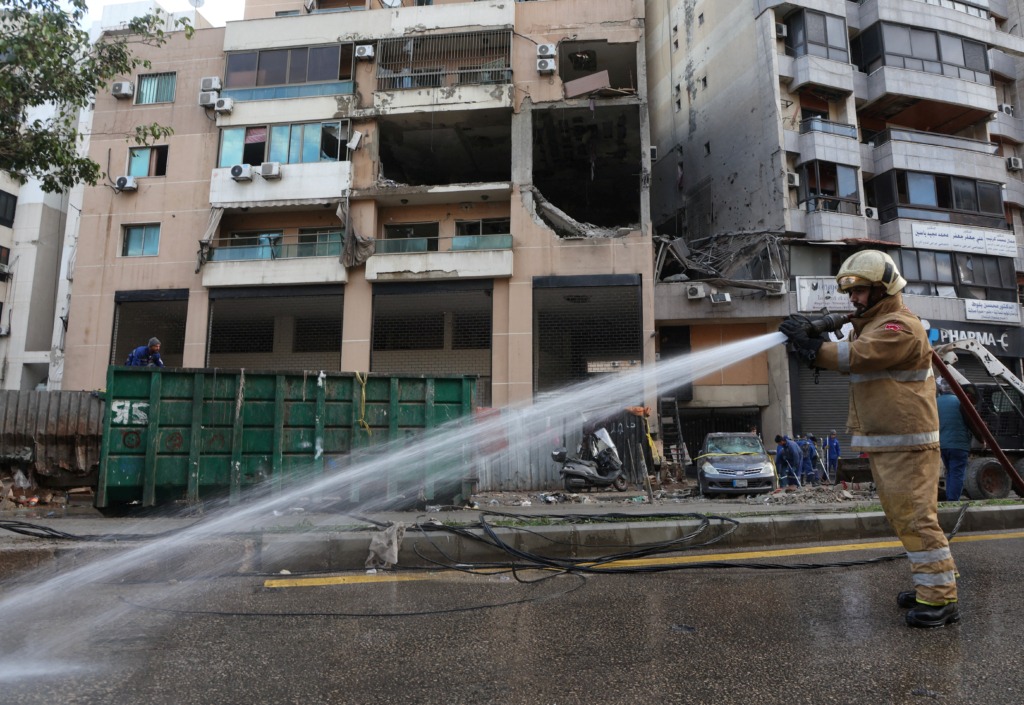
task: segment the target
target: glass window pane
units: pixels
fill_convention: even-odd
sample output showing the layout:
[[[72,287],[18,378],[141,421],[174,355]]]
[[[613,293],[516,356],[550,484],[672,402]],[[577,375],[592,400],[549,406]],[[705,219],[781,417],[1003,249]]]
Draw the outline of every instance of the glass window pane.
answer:
[[[1016,275],[1012,258],[999,257],[997,260],[1000,271],[1001,286],[1005,288],[1017,288]]]
[[[828,54],[829,52],[828,47],[822,44],[808,43],[807,48],[807,54],[824,58],[828,58]]]
[[[826,17],[826,26],[829,46],[845,50],[847,46],[847,37],[844,19],[830,15]]]
[[[227,128],[222,130],[221,151],[219,165],[222,168],[232,166],[236,164],[242,163],[245,132],[245,128]]]
[[[842,49],[837,49],[833,48],[828,51],[828,57],[832,60],[844,63],[849,63],[849,56],[847,51]]]
[[[157,76],[157,89],[156,102],[173,102],[175,96],[176,74],[172,73],[168,73]]]
[[[289,151],[289,163],[298,163],[302,161],[302,125],[296,125],[291,127],[291,133]]]
[[[910,55],[911,51],[910,32],[909,28],[890,24],[885,24],[883,27],[883,40],[886,53],[893,53],[905,55]]]
[[[340,49],[338,45],[324,47],[314,47],[309,49],[309,54],[307,74],[307,81],[311,82],[320,81],[339,81]]]
[[[930,174],[925,174],[913,172],[907,172],[906,177],[907,178],[909,203],[914,205],[929,206],[937,207],[937,203],[934,179]]]
[[[941,33],[939,35],[939,42],[941,50],[941,60],[945,63],[960,66],[964,66],[964,57],[962,40],[958,37]]]
[[[807,41],[812,43],[823,44],[827,44],[825,16],[815,12],[806,12],[806,21]]]
[[[859,200],[858,179],[856,169],[848,166],[837,165],[838,187],[837,196],[842,198]]]
[[[935,259],[935,252],[921,251],[919,253],[920,276],[921,280],[932,282],[936,280],[937,273]]]
[[[1003,214],[1002,193],[1001,185],[988,182],[977,182],[977,189],[979,200],[979,210],[984,213]]]
[[[950,182],[950,177],[945,175],[936,175],[934,178],[936,186],[937,200],[938,207],[944,209],[953,209],[953,200]]]
[[[143,255],[150,255],[154,256],[158,254],[159,238],[159,225],[152,225],[144,227],[143,244]]]
[[[260,52],[257,79],[257,85],[261,86],[286,84],[288,50],[266,50]]]
[[[305,163],[316,162],[320,161],[321,141],[321,134],[320,123],[303,125],[302,157],[301,161]]]
[[[226,64],[225,88],[252,87],[256,85],[257,52],[245,52],[228,54]]]
[[[308,48],[303,47],[289,50],[290,57],[288,73],[288,83],[293,84],[306,82],[306,77],[308,54]]]
[[[903,251],[901,256],[902,266],[901,270],[904,277],[909,280],[919,280],[920,276],[917,257],[917,253],[912,251]]]
[[[936,271],[936,281],[949,283],[953,282],[952,263],[952,258],[950,253],[935,253]]]
[[[149,175],[150,148],[131,148],[129,157],[128,175],[138,177],[144,177]]]
[[[805,53],[803,48],[806,43],[806,37],[804,16],[804,12],[799,12],[787,18],[788,34],[788,42],[795,50],[795,55],[800,56]]]
[[[983,259],[984,269],[984,278],[983,282],[988,286],[993,286],[997,287],[1001,285],[1000,278],[999,265],[995,257],[986,257]]]
[[[956,178],[952,178],[951,182],[953,193],[953,209],[977,212],[978,208],[976,189],[974,181],[965,179]]]
[[[290,126],[286,125],[276,125],[271,127],[270,132],[270,143],[268,160],[274,162],[285,163],[289,163],[289,156]]]
[[[975,42],[963,40],[964,62],[965,67],[980,72],[986,72],[988,68],[985,45]]]
[[[925,30],[913,29],[911,32],[911,46],[913,56],[920,59],[931,60],[938,60],[938,53],[937,38],[934,32]]]
[[[128,227],[125,231],[125,239],[122,254],[124,256],[139,256],[142,251],[142,229],[138,227]]]

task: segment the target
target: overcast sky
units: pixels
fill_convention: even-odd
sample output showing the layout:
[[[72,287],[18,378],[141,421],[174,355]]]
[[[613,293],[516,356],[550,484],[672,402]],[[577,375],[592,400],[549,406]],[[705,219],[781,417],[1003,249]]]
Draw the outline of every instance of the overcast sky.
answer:
[[[242,18],[244,0],[198,0],[201,4],[199,11],[213,24],[219,26],[230,20],[237,20]],[[111,5],[124,4],[123,0],[87,0],[91,16],[98,20],[102,13],[104,6]],[[161,5],[168,10],[173,12],[190,9],[195,5],[188,0],[159,0]]]

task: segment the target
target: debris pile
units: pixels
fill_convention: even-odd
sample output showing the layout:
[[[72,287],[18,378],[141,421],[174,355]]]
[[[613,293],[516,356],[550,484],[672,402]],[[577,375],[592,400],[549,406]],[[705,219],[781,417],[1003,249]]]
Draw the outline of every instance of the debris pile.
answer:
[[[876,496],[873,483],[843,483],[835,486],[806,486],[794,488],[782,488],[771,493],[752,497],[748,499],[749,503],[776,505],[801,504],[836,504],[855,501],[873,500]]]

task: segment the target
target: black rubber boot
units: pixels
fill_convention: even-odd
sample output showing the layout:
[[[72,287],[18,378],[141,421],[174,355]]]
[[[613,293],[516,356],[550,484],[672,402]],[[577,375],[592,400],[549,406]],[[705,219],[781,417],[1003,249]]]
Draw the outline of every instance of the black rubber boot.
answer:
[[[919,604],[908,611],[906,615],[906,623],[912,627],[929,628],[945,626],[959,621],[960,617],[957,603],[953,602],[942,606],[934,606]]]
[[[897,594],[897,603],[899,607],[905,609],[917,606],[916,590],[912,590],[908,591],[903,591]]]

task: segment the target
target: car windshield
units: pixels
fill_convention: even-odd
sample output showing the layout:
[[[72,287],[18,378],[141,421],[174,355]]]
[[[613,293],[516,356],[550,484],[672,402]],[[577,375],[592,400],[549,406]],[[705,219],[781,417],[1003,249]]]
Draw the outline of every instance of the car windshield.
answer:
[[[761,454],[765,452],[757,436],[734,436],[720,437],[708,439],[706,452],[709,454]]]

